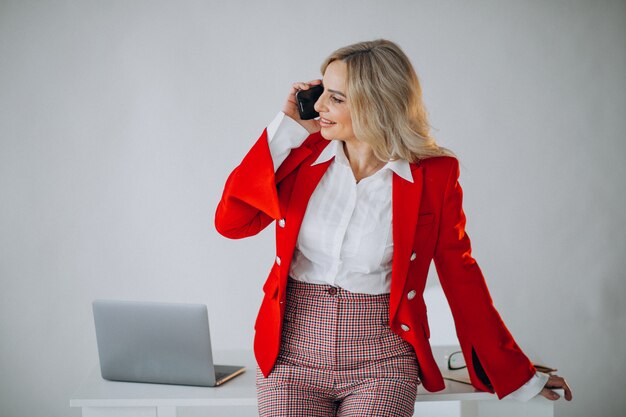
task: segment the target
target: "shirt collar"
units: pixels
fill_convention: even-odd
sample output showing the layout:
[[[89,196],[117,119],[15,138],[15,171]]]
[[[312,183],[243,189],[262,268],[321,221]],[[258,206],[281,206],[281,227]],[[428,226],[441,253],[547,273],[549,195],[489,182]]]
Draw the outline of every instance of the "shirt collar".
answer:
[[[332,140],[322,151],[318,157],[312,165],[312,166],[329,161],[334,157],[335,161],[343,165],[349,166],[349,162],[344,152],[342,140]],[[389,169],[407,181],[413,183],[413,179],[409,162],[402,159],[396,159],[398,160],[388,161],[384,167],[380,170]]]

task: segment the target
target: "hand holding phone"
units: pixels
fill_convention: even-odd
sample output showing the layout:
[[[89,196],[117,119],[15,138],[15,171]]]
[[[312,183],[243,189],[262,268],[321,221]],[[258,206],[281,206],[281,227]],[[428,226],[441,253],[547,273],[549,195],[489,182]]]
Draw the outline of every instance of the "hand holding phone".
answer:
[[[289,92],[282,110],[289,117],[301,125],[311,134],[315,133],[320,131],[320,125],[318,120],[313,119],[302,119],[300,113],[300,105],[296,97],[299,92],[304,92],[317,86],[321,87],[322,82],[321,78],[307,82],[297,82],[293,83]],[[312,109],[317,98],[311,102],[309,101],[308,105],[303,107]]]
[[[315,85],[306,90],[299,90],[296,94],[296,100],[300,117],[303,120],[310,120],[315,118],[319,116],[319,112],[315,111],[314,106],[316,102],[323,93],[323,87],[320,83],[319,85]]]

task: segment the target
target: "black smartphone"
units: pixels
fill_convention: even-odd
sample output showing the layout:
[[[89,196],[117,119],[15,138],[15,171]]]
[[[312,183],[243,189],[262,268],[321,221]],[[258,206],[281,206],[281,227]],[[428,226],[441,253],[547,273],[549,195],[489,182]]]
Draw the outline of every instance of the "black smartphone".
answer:
[[[310,86],[308,90],[299,90],[296,94],[296,99],[298,107],[299,115],[302,120],[310,120],[315,118],[319,116],[319,113],[315,111],[314,106],[315,103],[322,94],[324,90],[323,85],[313,85],[315,86]]]

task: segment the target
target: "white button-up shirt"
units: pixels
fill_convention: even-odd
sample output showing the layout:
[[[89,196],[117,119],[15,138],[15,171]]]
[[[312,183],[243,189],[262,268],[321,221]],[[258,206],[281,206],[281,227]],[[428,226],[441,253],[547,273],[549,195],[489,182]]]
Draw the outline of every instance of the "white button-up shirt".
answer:
[[[406,160],[390,161],[374,174],[361,180],[357,183],[343,148],[343,142],[334,139],[321,153],[313,165],[334,159],[310,198],[302,223],[289,272],[291,277],[302,282],[334,285],[356,293],[379,294],[390,293],[391,268],[393,252],[391,191],[393,172],[408,181],[413,182],[410,166]],[[276,169],[284,161],[290,149],[301,145],[308,135],[306,130],[281,112],[268,127],[270,148]]]
[[[311,197],[300,229],[290,269],[290,277],[300,281],[338,286],[352,292],[372,294],[390,293],[391,267],[393,253],[392,224],[392,178],[394,172],[406,180],[413,181],[409,162],[402,160],[391,161],[374,174],[361,180],[357,183],[343,148],[343,142],[334,139],[321,153],[313,164],[319,164],[334,158]],[[291,150],[300,146],[310,134],[301,125],[280,111],[267,128],[269,146],[275,170],[281,165]],[[547,374],[537,372],[527,383],[506,397],[525,401],[535,396],[543,387],[548,378]]]

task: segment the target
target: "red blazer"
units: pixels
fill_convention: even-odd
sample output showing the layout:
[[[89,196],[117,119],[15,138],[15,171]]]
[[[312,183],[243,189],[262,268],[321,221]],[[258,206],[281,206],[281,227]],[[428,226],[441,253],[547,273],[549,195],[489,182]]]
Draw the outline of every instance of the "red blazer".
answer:
[[[521,387],[535,372],[533,365],[519,348],[494,307],[480,268],[472,256],[470,240],[464,229],[466,220],[462,207],[462,190],[458,182],[459,168],[457,159],[450,157],[434,157],[412,165],[413,184],[393,173],[392,208],[394,251],[392,265],[389,323],[392,330],[413,346],[419,365],[423,386],[430,392],[445,389],[445,384],[431,352],[426,306],[422,297],[430,264],[433,259],[454,318],[457,335],[466,361],[473,386],[480,390],[494,392],[501,398]],[[215,225],[219,233],[230,238],[242,238],[257,234],[271,222],[276,221],[276,260],[263,287],[264,297],[255,324],[254,352],[263,376],[269,376],[279,353],[288,273],[301,223],[310,197],[332,160],[311,166],[328,142],[318,133],[309,136],[301,147],[293,150],[275,174],[265,131],[229,177],[216,212]]]

